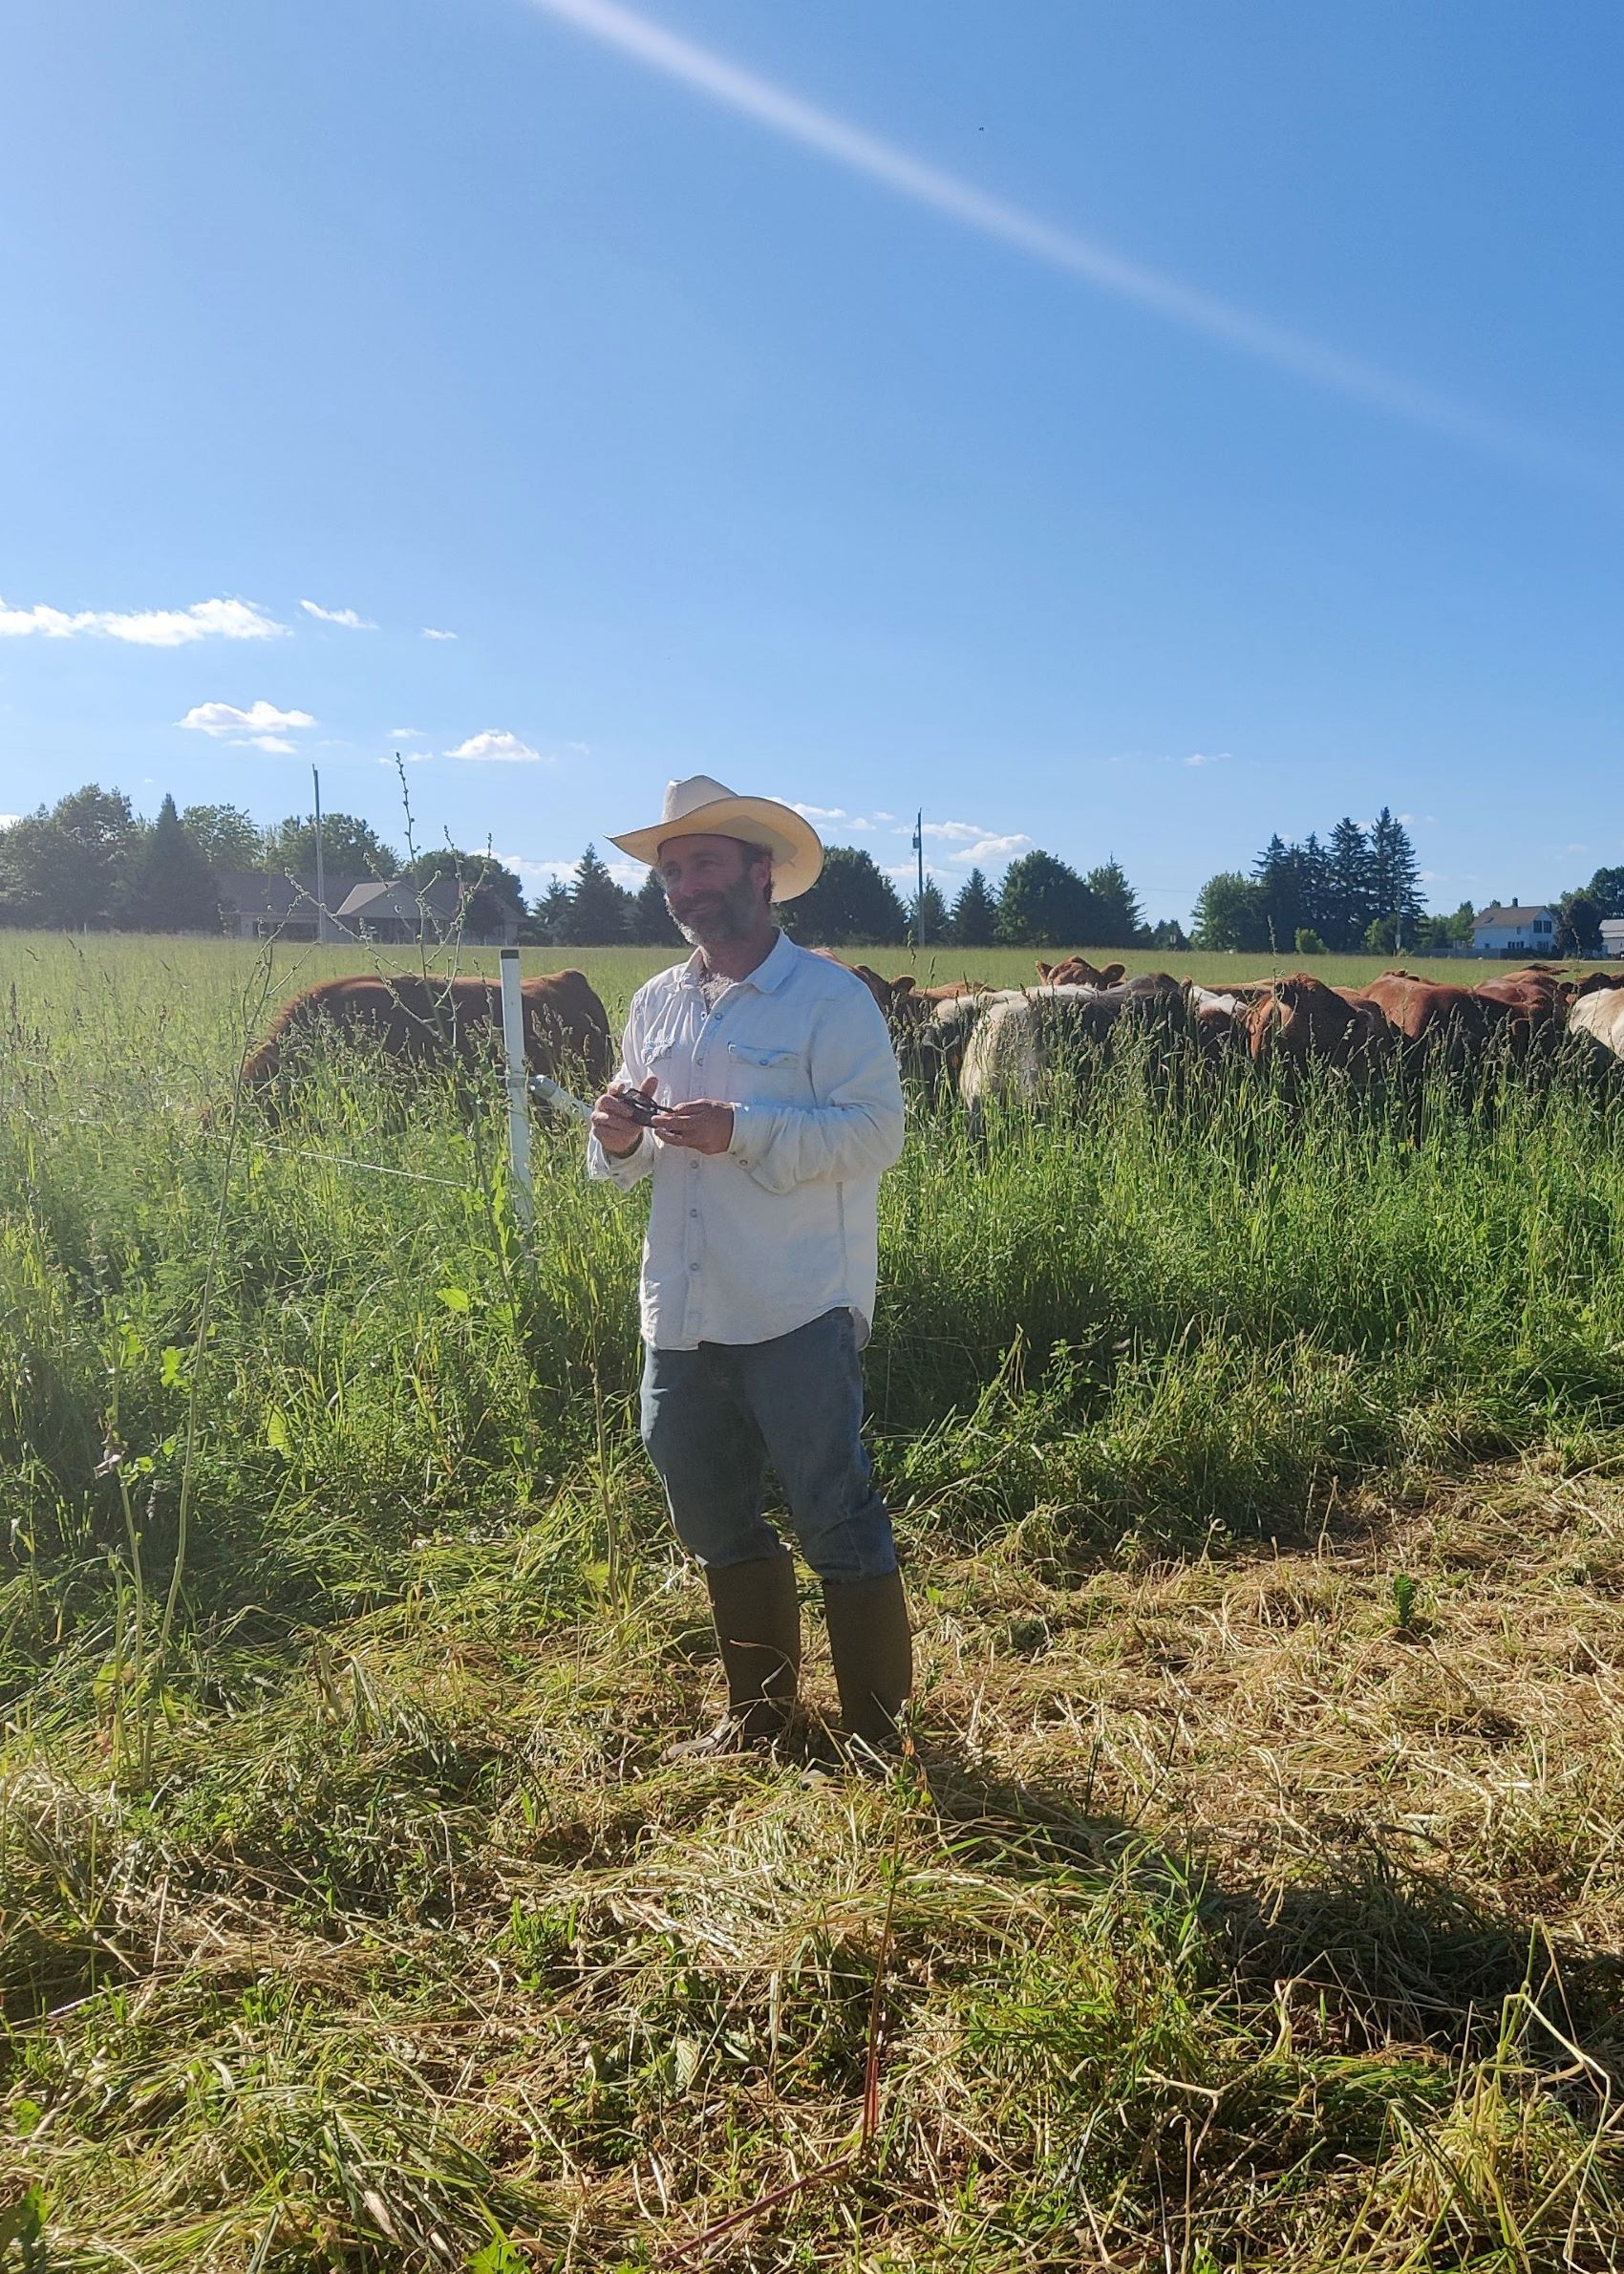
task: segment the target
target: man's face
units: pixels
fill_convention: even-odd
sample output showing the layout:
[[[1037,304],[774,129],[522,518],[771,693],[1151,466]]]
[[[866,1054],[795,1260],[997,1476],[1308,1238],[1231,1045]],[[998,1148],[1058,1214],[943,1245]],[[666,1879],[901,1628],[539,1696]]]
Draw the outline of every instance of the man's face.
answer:
[[[685,938],[702,948],[747,936],[761,920],[764,864],[748,860],[745,847],[737,839],[717,835],[698,835],[667,840],[659,848],[658,869],[670,910]]]

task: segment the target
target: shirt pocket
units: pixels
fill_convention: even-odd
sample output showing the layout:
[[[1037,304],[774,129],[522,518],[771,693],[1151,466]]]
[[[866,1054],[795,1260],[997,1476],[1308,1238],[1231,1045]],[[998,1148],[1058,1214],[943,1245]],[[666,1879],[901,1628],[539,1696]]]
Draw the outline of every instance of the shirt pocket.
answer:
[[[726,1049],[737,1102],[803,1100],[807,1093],[807,1059],[803,1048],[730,1041]]]
[[[732,1041],[728,1045],[729,1056],[752,1067],[766,1070],[799,1069],[802,1062],[802,1053],[791,1047],[779,1047]]]

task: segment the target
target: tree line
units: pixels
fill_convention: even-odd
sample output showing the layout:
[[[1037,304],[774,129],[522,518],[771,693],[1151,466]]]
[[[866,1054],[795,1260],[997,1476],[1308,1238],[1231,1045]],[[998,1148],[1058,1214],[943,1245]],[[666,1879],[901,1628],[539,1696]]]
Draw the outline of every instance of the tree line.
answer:
[[[1041,848],[1016,858],[996,887],[973,869],[950,903],[934,879],[906,897],[865,848],[830,846],[815,886],[781,909],[783,928],[807,946],[996,946],[1233,950],[1279,954],[1433,952],[1471,942],[1474,910],[1465,902],[1451,915],[1428,914],[1406,826],[1385,807],[1368,827],[1344,816],[1323,841],[1314,832],[1298,844],[1273,835],[1248,871],[1219,871],[1201,889],[1188,941],[1178,923],[1145,924],[1140,899],[1115,857],[1083,873]],[[75,929],[220,930],[233,872],[310,878],[315,865],[314,814],[290,815],[267,828],[231,804],[177,806],[168,795],[151,823],[136,815],[125,793],[90,784],[0,829],[0,924]],[[322,817],[322,847],[328,878],[458,879],[467,911],[518,917],[521,939],[544,945],[680,944],[654,873],[634,892],[621,886],[590,845],[567,879],[556,879],[527,908],[519,877],[489,856],[444,847],[403,855],[363,819],[337,810]],[[1592,956],[1601,950],[1600,922],[1624,916],[1624,867],[1613,867],[1561,895],[1554,953]]]
[[[315,859],[315,816],[291,815],[267,828],[231,804],[198,804],[180,811],[167,794],[152,823],[136,815],[126,793],[90,784],[0,829],[0,924],[56,928],[209,932],[222,929],[233,875],[311,877]],[[442,847],[403,857],[365,821],[338,810],[322,818],[322,849],[328,878],[406,879],[422,888],[444,876],[459,883],[469,915],[486,913],[481,901],[522,916],[524,903],[519,878],[489,856]]]
[[[1177,924],[1145,926],[1138,896],[1114,858],[1082,875],[1047,851],[1034,850],[1014,861],[995,890],[979,868],[972,870],[950,904],[934,879],[907,898],[865,848],[830,846],[815,884],[778,912],[783,928],[801,944],[820,946],[919,944],[976,948],[998,944],[1043,946],[1156,946],[1173,950],[1188,945]],[[667,944],[680,940],[652,870],[635,894],[618,885],[592,846],[588,847],[569,881],[556,880],[535,904],[522,936],[553,945]]]

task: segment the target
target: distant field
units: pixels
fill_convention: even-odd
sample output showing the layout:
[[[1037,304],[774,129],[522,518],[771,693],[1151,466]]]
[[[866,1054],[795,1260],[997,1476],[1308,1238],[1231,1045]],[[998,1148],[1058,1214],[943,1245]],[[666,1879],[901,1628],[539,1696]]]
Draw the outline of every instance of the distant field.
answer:
[[[342,1050],[319,1059],[288,1120],[231,1119],[231,1070],[280,999],[367,955],[182,941],[0,936],[0,2263],[106,2274],[646,2274],[712,2222],[760,2207],[705,2261],[733,2274],[1488,2274],[1624,2268],[1624,1105],[1600,1084],[1390,1102],[1315,1082],[1294,1098],[1237,1065],[1154,1087],[1129,1053],[1044,1121],[1011,1116],[984,1145],[954,1112],[918,1113],[882,1198],[882,1299],[866,1362],[877,1469],[895,1510],[919,1631],[919,1776],[871,1783],[767,1765],[661,1766],[717,1697],[700,1586],[677,1555],[635,1434],[635,1276],[645,1203],[587,1185],[572,1130],[535,1131],[540,1223],[522,1235],[506,1200],[500,1095],[398,1086]],[[573,949],[524,959],[585,966],[615,1015],[662,952]],[[1029,978],[1024,951],[921,957],[921,976]],[[1267,958],[1139,956],[1211,982],[1268,971]],[[1365,978],[1378,957],[1315,967]]]

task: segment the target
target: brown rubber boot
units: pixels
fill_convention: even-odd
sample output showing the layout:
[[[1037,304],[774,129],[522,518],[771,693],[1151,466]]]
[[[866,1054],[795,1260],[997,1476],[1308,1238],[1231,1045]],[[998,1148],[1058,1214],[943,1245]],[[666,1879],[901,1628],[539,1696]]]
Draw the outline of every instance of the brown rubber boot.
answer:
[[[768,1750],[785,1735],[793,1711],[801,1663],[800,1608],[793,1558],[787,1553],[708,1570],[705,1574],[729,1695],[728,1707],[718,1727],[704,1735],[671,1747],[663,1756],[668,1762],[714,1757],[744,1750]]]
[[[898,1744],[897,1726],[903,1708],[911,1692],[913,1676],[910,1629],[902,1578],[893,1573],[877,1578],[848,1582],[824,1581],[823,1591],[832,1657],[845,1731],[878,1753],[895,1752]]]

